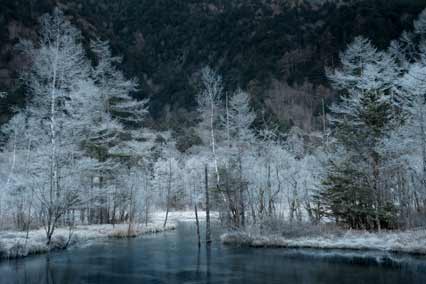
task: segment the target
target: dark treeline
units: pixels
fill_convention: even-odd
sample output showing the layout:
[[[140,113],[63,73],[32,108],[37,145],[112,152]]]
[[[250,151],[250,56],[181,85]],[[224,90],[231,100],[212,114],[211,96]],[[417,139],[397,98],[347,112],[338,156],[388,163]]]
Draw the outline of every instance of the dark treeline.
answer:
[[[3,103],[3,110],[7,110],[7,105],[22,102],[23,91],[13,79],[17,77],[22,63],[12,50],[19,38],[27,38],[35,40],[38,17],[52,10],[56,3],[71,17],[71,21],[81,29],[87,38],[99,37],[110,42],[115,53],[124,57],[122,68],[129,77],[137,77],[140,84],[136,97],[151,98],[150,111],[161,128],[172,127],[184,136],[189,134],[179,126],[192,126],[199,85],[195,73],[206,65],[214,66],[223,76],[226,89],[234,89],[240,87],[249,91],[252,95],[257,112],[264,108],[266,119],[273,120],[284,130],[296,125],[307,131],[320,129],[321,98],[330,101],[333,95],[324,72],[324,66],[335,67],[339,61],[338,54],[355,36],[362,35],[370,39],[380,48],[384,48],[403,31],[411,28],[413,20],[423,7],[425,1],[323,1],[319,4],[315,1],[226,1],[220,0],[186,1],[166,0],[158,1],[144,0],[98,1],[56,1],[52,0],[32,1],[1,1],[1,29],[2,53],[0,59],[0,90],[16,93]],[[279,105],[279,96],[287,96]],[[165,119],[168,115],[174,117],[172,121]],[[263,120],[260,114],[256,125]]]

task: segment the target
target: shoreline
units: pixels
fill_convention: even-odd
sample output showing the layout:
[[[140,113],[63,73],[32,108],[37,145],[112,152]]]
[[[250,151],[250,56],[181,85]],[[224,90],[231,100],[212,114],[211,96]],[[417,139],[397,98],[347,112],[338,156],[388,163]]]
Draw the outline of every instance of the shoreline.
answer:
[[[254,248],[279,248],[333,250],[362,251],[377,251],[391,253],[401,253],[415,255],[426,256],[426,228],[419,230],[373,233],[362,231],[348,231],[343,234],[338,236],[333,234],[317,236],[291,238],[287,238],[276,234],[272,235],[253,234],[242,231],[225,233],[220,236],[222,244],[229,245],[244,246]]]
[[[166,227],[163,227],[165,212],[153,212],[147,225],[140,223],[132,225],[132,229],[130,235],[128,233],[128,224],[105,224],[99,225],[95,224],[91,225],[77,225],[73,228],[71,238],[69,238],[69,228],[60,227],[56,228],[51,241],[50,250],[46,243],[46,237],[44,229],[29,230],[28,238],[26,238],[26,232],[20,231],[0,231],[0,261],[4,260],[22,258],[32,255],[39,255],[48,253],[50,251],[55,251],[64,250],[73,247],[84,246],[91,243],[108,239],[113,239],[134,238],[150,234],[156,234],[175,230],[178,222],[195,222],[194,212],[190,211],[177,211],[173,212],[169,212],[168,221]],[[205,213],[200,211],[200,219],[205,219]]]
[[[76,226],[73,230],[70,238],[68,228],[57,228],[52,238],[50,249],[46,244],[46,239],[44,229],[34,230],[30,232],[27,240],[24,232],[0,232],[0,261],[10,259],[23,258],[32,255],[46,254],[50,251],[56,251],[65,250],[72,247],[84,246],[91,243],[108,239],[115,239],[134,238],[150,234],[156,234],[174,230],[176,229],[176,224],[169,224],[164,228],[150,222],[148,225],[137,224],[133,225],[130,234],[128,234],[128,224],[117,224],[113,227],[111,224],[103,225],[82,225]]]

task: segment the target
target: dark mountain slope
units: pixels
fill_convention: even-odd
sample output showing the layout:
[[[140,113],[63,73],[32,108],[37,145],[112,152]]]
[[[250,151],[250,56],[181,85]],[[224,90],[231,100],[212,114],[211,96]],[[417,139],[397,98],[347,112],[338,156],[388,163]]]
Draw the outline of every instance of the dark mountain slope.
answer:
[[[252,92],[258,111],[265,110],[266,118],[281,122],[282,126],[296,124],[308,130],[318,128],[316,116],[320,113],[322,98],[331,99],[332,93],[328,87],[324,72],[324,66],[333,67],[338,61],[338,54],[353,37],[360,34],[371,38],[380,47],[384,47],[405,29],[410,29],[412,20],[426,5],[426,1],[379,0],[375,1],[318,1],[299,1],[277,0],[126,0],[111,1],[105,0],[74,0],[70,1],[38,0],[2,0],[0,6],[0,89],[16,94],[8,101],[3,103],[3,113],[9,105],[19,103],[22,93],[16,81],[17,70],[22,64],[11,49],[19,37],[37,37],[34,33],[37,18],[58,3],[83,31],[87,38],[96,36],[110,40],[116,53],[124,56],[123,68],[128,75],[138,77],[140,81],[140,91],[136,96],[152,98],[151,112],[158,122],[164,122],[164,117],[172,117],[174,121],[191,120],[189,113],[193,108],[197,91],[197,71],[206,64],[211,65],[223,75],[228,89],[245,88]]]

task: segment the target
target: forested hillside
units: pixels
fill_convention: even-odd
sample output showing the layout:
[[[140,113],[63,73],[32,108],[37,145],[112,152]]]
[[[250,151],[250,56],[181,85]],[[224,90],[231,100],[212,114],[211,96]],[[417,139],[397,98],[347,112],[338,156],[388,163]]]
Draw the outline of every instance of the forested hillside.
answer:
[[[210,65],[224,77],[226,89],[230,91],[240,87],[250,92],[258,115],[257,124],[264,120],[278,124],[283,131],[294,124],[307,131],[319,129],[321,125],[319,117],[322,111],[322,98],[327,105],[334,98],[325,76],[325,67],[333,68],[338,66],[338,54],[357,35],[368,37],[379,47],[384,48],[404,30],[412,29],[412,22],[425,4],[422,0],[337,1],[243,0],[158,0],[87,1],[83,0],[64,1],[56,0],[1,0],[0,5],[0,91],[11,93],[6,101],[1,101],[2,121],[8,118],[3,114],[13,106],[23,103],[24,92],[21,83],[17,80],[19,71],[26,64],[14,51],[15,44],[22,38],[35,40],[37,36],[38,17],[51,10],[57,3],[83,32],[86,42],[96,37],[110,41],[114,53],[124,57],[122,68],[126,74],[139,80],[139,89],[134,95],[139,98],[151,98],[150,111],[157,127],[178,129],[183,126],[193,126],[195,96],[198,92],[199,70],[204,66]]]
[[[139,226],[157,212],[164,212],[163,230],[167,228],[169,212],[173,210],[206,210],[206,242],[210,243],[210,209],[216,211],[222,226],[228,229],[266,234],[261,243],[269,243],[270,232],[282,236],[296,224],[305,226],[314,234],[323,233],[323,226],[342,232],[346,230],[412,230],[425,226],[426,205],[426,5],[413,1],[319,1],[158,1],[124,0],[114,2],[104,1],[15,1],[2,3],[1,35],[2,115],[0,154],[0,229],[26,231],[25,252],[31,228],[44,228],[46,238],[45,251],[51,250],[56,228],[69,227],[69,242],[76,225],[128,224],[125,236],[135,236]],[[410,241],[389,241],[392,250],[424,253],[424,237],[412,231]],[[231,242],[246,242],[244,235],[231,235]],[[9,256],[15,248],[4,246]],[[321,246],[322,242],[314,242],[307,246]],[[347,247],[348,239],[343,238],[343,247]]]

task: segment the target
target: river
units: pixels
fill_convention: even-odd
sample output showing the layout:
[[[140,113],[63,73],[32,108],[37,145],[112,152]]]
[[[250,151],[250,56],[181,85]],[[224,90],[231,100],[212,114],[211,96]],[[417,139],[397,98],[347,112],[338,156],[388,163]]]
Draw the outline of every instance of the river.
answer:
[[[426,257],[418,257],[403,255],[391,255],[378,252],[364,252],[285,249],[258,249],[223,246],[219,241],[220,230],[215,230],[214,242],[208,250],[204,245],[199,250],[196,244],[195,231],[193,224],[181,223],[175,231],[126,240],[107,240],[81,247],[71,248],[65,251],[55,252],[50,255],[33,256],[22,259],[0,262],[0,284],[40,284],[97,283],[101,284],[156,283],[275,283],[340,283],[388,284],[397,283],[426,283]]]

